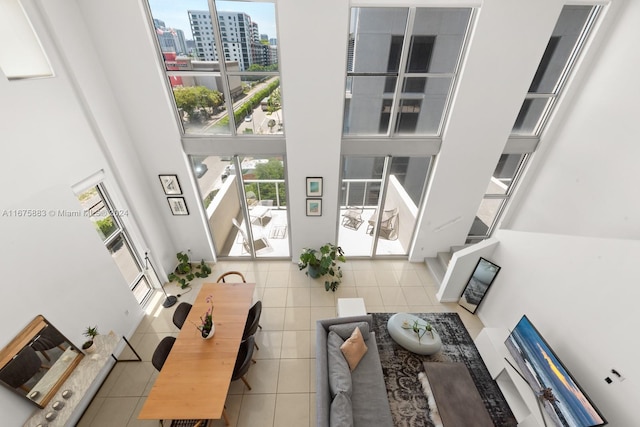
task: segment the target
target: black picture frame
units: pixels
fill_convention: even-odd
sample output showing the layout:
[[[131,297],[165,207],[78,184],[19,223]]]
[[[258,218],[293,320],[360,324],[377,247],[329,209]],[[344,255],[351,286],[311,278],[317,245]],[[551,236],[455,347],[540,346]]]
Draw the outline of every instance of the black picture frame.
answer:
[[[306,177],[306,197],[322,197],[323,193],[323,177]]]
[[[174,216],[180,216],[189,215],[189,213],[184,197],[168,197],[167,200],[170,207],[171,211]]]
[[[165,195],[181,195],[182,193],[180,184],[177,175],[169,174],[160,174],[158,176],[162,186]]]
[[[472,314],[476,312],[480,304],[484,298],[489,288],[494,281],[501,268],[501,267],[484,258],[480,257],[459,299],[458,304],[464,308]]]
[[[309,216],[321,216],[322,214],[322,199],[318,198],[307,198],[306,201],[306,215]]]

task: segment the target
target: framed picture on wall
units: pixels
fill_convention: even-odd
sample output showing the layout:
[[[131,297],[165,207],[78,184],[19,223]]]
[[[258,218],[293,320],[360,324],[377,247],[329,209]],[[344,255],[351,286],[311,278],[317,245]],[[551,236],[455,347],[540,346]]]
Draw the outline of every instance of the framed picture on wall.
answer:
[[[178,195],[182,194],[181,188],[178,179],[177,175],[158,175],[163,188],[165,195]]]
[[[464,308],[470,312],[475,313],[477,309],[497,275],[501,268],[495,264],[481,257],[480,258],[473,272],[470,277],[458,303]]]
[[[306,197],[321,197],[323,190],[323,178],[319,177],[306,177]]]
[[[184,198],[182,197],[168,197],[167,200],[169,204],[171,211],[173,215],[190,215]]]
[[[321,216],[322,214],[322,199],[313,198],[310,198],[306,199],[306,215],[309,216]]]

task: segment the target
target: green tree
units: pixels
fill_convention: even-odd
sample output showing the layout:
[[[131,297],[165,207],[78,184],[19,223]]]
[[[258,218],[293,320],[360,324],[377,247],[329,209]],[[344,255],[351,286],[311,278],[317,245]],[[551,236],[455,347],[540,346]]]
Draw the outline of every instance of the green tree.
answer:
[[[195,86],[193,87],[177,87],[173,89],[174,95],[176,101],[177,107],[183,111],[188,115],[190,120],[199,118],[200,117],[196,112],[203,115],[208,118],[214,111],[217,107],[223,104],[223,96],[219,91],[213,90],[203,86]]]
[[[261,163],[256,166],[254,173],[257,180],[272,180],[276,179],[280,180],[284,180],[284,167],[281,159],[277,158],[272,158],[266,163]],[[258,188],[257,183],[246,184],[246,192],[252,191],[257,195],[259,194],[262,200],[272,200],[276,203],[276,183],[260,183],[260,190],[258,193]],[[280,202],[280,205],[286,205],[286,196],[284,183],[278,183],[278,194]]]

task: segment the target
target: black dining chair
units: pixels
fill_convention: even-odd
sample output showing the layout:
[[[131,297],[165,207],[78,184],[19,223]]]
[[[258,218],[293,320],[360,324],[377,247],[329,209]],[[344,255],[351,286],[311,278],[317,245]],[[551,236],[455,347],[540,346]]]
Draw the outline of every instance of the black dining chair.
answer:
[[[179,329],[181,329],[192,307],[191,303],[181,302],[176,308],[173,315],[173,322],[175,326]]]
[[[160,372],[177,338],[172,336],[167,336],[162,339],[156,348],[153,354],[151,362],[154,367]]]
[[[254,336],[250,336],[246,340],[241,342],[232,376],[231,381],[241,379],[249,390],[252,389],[245,377],[252,363],[252,359],[255,342]]]
[[[262,302],[259,300],[250,308],[248,314],[243,334],[243,341],[248,339],[251,336],[255,335],[258,328],[262,329],[259,323],[262,309]],[[254,345],[257,351],[259,349],[254,339]]]
[[[26,384],[39,372],[41,368],[49,368],[48,366],[44,366],[40,358],[32,347],[28,346],[24,348],[0,370],[0,380],[7,384],[11,387],[16,389],[20,388],[25,392],[29,392],[32,388]]]

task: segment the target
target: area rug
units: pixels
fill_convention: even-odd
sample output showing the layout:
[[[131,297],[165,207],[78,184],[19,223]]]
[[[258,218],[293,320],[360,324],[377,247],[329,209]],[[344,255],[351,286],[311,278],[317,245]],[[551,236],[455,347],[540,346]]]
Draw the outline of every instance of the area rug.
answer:
[[[440,352],[431,356],[423,356],[412,353],[396,344],[387,332],[387,322],[392,313],[371,313],[373,320],[373,331],[375,332],[391,410],[396,427],[435,427],[429,415],[429,406],[418,377],[419,373],[424,371],[423,362],[460,362],[465,364],[496,427],[515,427],[517,422],[497,384],[493,381],[483,362],[479,353],[457,313],[412,313],[431,323],[440,336],[443,346]]]

